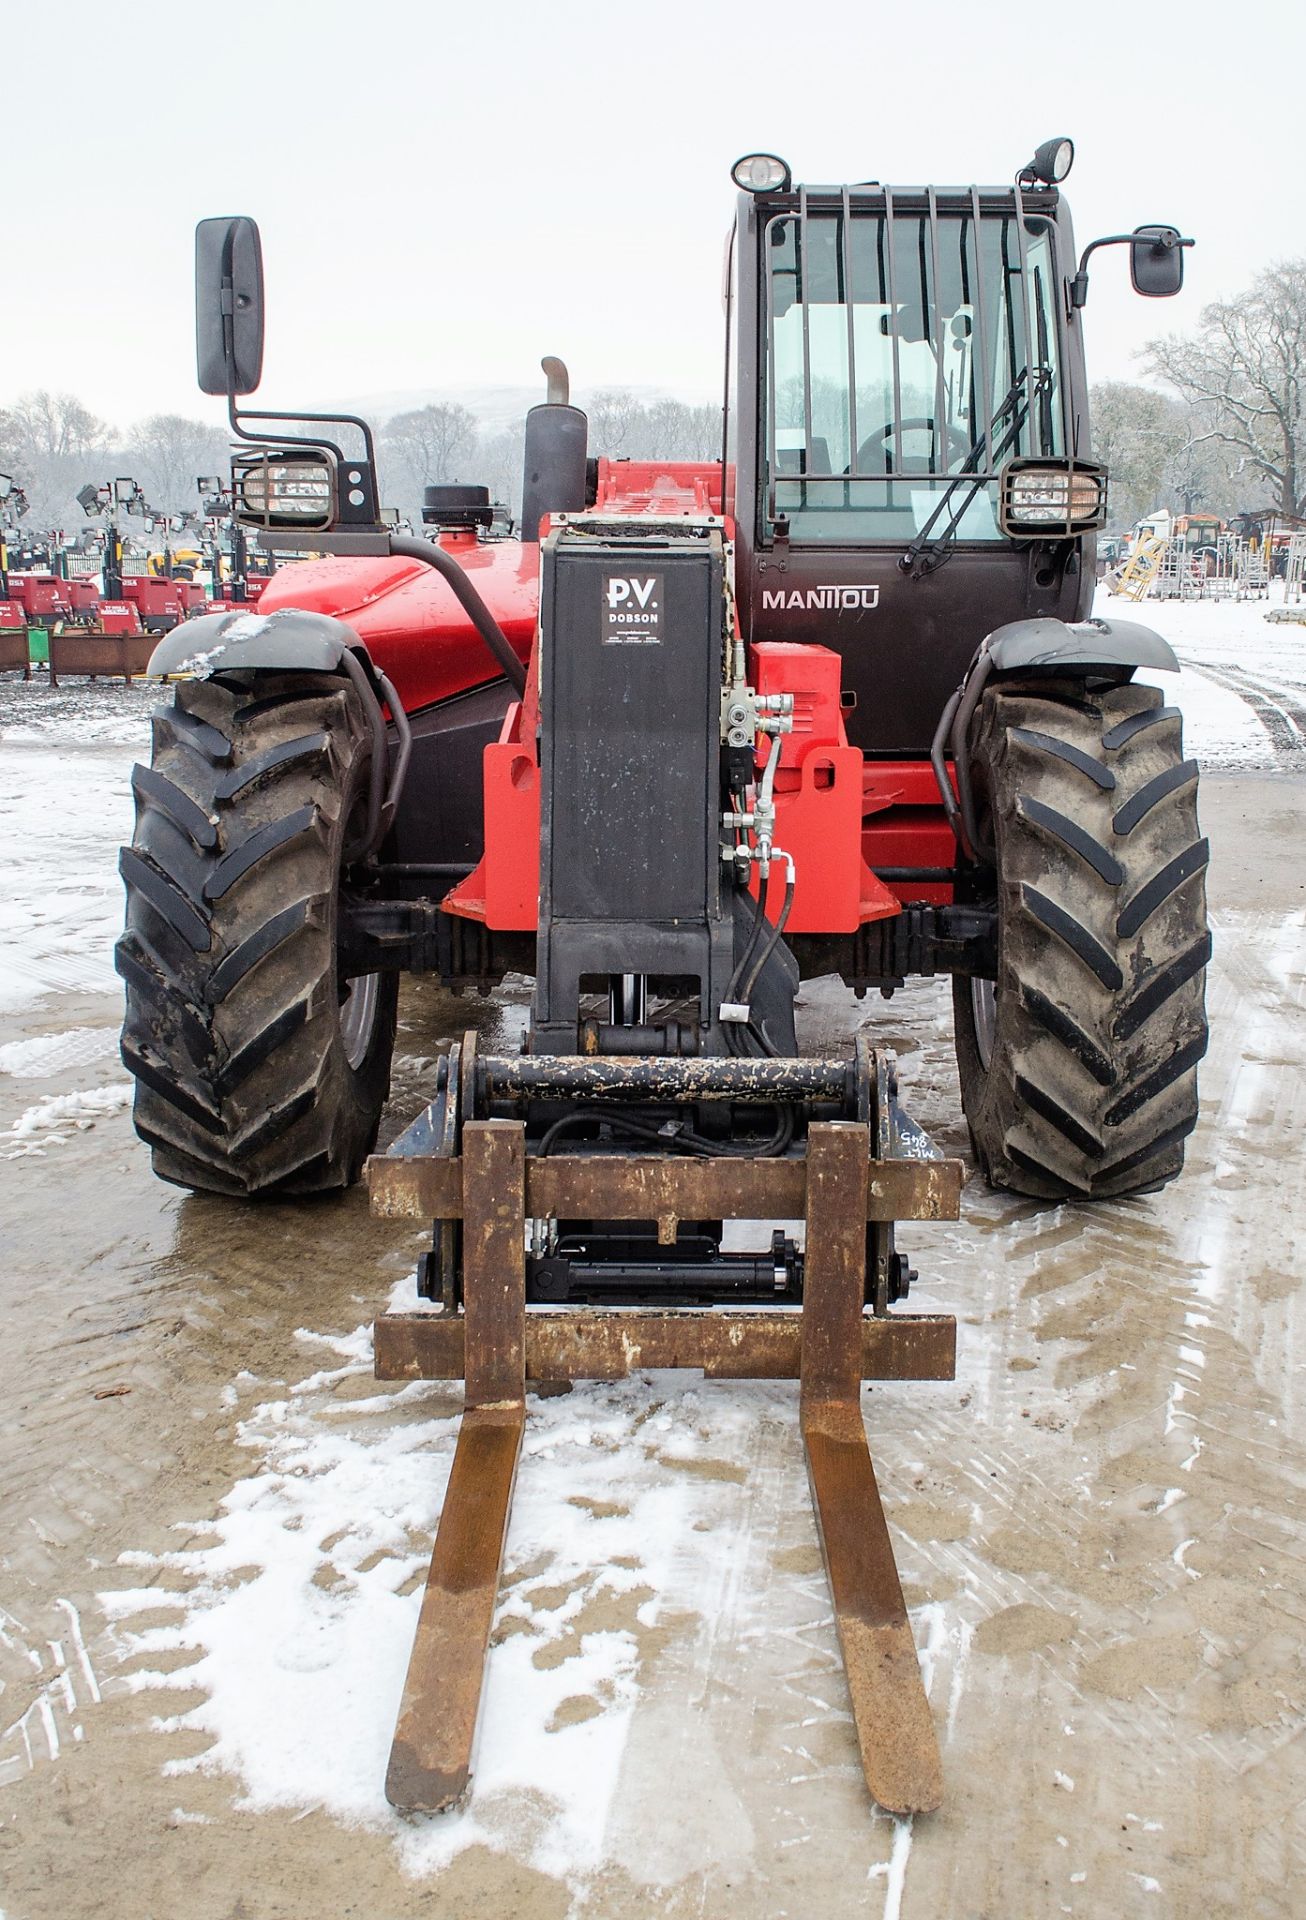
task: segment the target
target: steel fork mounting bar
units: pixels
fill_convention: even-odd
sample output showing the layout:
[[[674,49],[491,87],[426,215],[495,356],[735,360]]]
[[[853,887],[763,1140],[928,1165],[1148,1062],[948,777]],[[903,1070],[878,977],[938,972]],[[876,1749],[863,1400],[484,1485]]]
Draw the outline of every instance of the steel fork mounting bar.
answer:
[[[381,1379],[466,1378],[466,1404],[418,1624],[386,1781],[387,1799],[405,1812],[440,1811],[457,1803],[468,1787],[484,1671],[524,1423],[526,1380],[615,1379],[641,1367],[692,1367],[718,1378],[799,1378],[803,1440],[865,1778],[877,1802],[897,1814],[937,1808],[943,1791],[937,1744],[862,1422],[861,1379],[952,1379],[956,1323],[948,1316],[865,1315],[867,1222],[876,1218],[874,1186],[908,1172],[933,1184],[915,1217],[956,1218],[959,1201],[958,1163],[873,1159],[869,1127],[861,1121],[812,1122],[804,1161],[680,1163],[612,1153],[584,1160],[582,1211],[608,1218],[645,1218],[653,1167],[663,1167],[668,1185],[654,1195],[677,1217],[807,1217],[807,1265],[801,1311],[526,1311],[524,1226],[546,1199],[570,1207],[581,1195],[566,1160],[529,1160],[521,1121],[463,1121],[461,1156],[441,1159],[430,1148],[371,1162],[373,1208],[409,1213],[438,1193],[440,1209],[464,1222],[462,1311],[385,1316],[375,1324],[376,1368]],[[399,1206],[391,1179],[397,1167],[413,1179]]]

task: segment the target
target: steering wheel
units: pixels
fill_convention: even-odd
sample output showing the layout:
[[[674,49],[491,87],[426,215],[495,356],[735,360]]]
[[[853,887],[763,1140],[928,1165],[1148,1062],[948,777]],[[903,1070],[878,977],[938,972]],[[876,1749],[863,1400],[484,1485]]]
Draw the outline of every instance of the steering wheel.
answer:
[[[932,439],[937,439],[934,417],[914,416],[897,423],[891,421],[869,435],[857,449],[856,468],[862,470],[868,467],[878,471],[876,463],[883,462],[883,470],[909,474],[924,474],[936,471],[925,456],[904,454],[902,466],[890,469],[891,445],[900,431],[904,435],[913,431],[929,433]],[[948,455],[964,459],[971,449],[960,429],[950,425],[946,429]]]

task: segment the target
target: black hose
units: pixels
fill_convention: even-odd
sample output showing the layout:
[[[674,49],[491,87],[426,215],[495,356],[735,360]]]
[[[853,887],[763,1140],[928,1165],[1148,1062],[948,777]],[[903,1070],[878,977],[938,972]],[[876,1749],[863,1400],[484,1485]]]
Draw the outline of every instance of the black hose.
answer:
[[[776,1125],[771,1136],[760,1142],[712,1140],[686,1129],[674,1134],[668,1134],[618,1107],[596,1103],[564,1116],[547,1128],[536,1151],[536,1157],[547,1157],[557,1138],[574,1127],[600,1121],[634,1139],[650,1142],[662,1148],[706,1158],[764,1158],[783,1153],[793,1139],[794,1121],[792,1108],[786,1104],[778,1108]]]
[[[393,556],[420,560],[441,574],[459,601],[519,697],[524,695],[526,684],[526,669],[465,571],[445,550],[434,543],[405,536],[390,535],[388,548]]]
[[[780,914],[740,991],[739,997],[745,1005],[749,1002],[766,963],[775,949],[781,938],[792,908],[795,884],[791,869],[786,885],[784,898]]]
[[[746,944],[730,978],[724,997],[728,1002],[737,1000],[737,987],[752,956],[764,918],[765,898],[768,888],[768,876],[759,876],[759,883]]]

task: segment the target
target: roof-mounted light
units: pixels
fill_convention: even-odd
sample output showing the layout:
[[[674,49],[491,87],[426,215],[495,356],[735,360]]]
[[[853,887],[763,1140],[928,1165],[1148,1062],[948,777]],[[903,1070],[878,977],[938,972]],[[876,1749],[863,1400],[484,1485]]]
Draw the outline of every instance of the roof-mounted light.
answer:
[[[1059,137],[1044,142],[1036,151],[1032,159],[1019,172],[1017,179],[1022,186],[1031,186],[1036,184],[1057,185],[1067,177],[1074,160],[1074,143],[1069,137]]]
[[[765,153],[756,153],[742,156],[731,169],[731,178],[741,190],[755,194],[770,191],[785,191],[790,187],[792,178],[788,164],[776,155]]]

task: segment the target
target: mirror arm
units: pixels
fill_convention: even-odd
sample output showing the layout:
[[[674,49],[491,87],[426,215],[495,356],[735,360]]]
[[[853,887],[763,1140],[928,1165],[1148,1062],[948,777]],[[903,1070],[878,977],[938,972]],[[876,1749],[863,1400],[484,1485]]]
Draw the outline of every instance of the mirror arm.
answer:
[[[1135,236],[1130,233],[1100,238],[1089,244],[1081,255],[1077,272],[1067,283],[1071,310],[1082,309],[1086,304],[1088,289],[1087,265],[1092,254],[1101,247],[1132,243]]]

